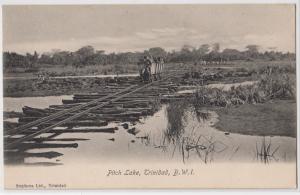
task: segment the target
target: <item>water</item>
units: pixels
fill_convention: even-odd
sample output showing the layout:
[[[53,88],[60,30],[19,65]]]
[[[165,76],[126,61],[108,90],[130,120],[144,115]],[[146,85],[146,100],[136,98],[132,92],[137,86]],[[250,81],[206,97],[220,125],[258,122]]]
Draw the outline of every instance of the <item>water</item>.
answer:
[[[221,83],[211,84],[205,85],[205,87],[210,88],[216,88],[221,89],[225,91],[231,90],[230,89],[231,87],[246,86],[253,85],[258,82],[256,81],[243,81],[245,82],[237,83],[231,83],[227,84]],[[197,91],[197,87],[195,86],[194,88],[196,89],[191,89],[178,91],[178,93],[193,93]]]
[[[60,96],[56,96],[36,97],[19,97],[15,98],[9,97],[5,97],[3,98],[4,104],[4,111],[11,111],[22,112],[22,108],[25,106],[27,106],[37,108],[41,108],[41,109],[49,107],[51,105],[61,105],[62,103],[62,99],[72,99],[72,96],[70,95],[64,95]]]
[[[212,162],[224,162],[228,161],[233,162],[235,161],[240,162],[256,162],[256,144],[259,149],[261,148],[263,139],[265,139],[267,145],[271,140],[271,153],[276,150],[273,157],[276,157],[271,159],[272,162],[288,162],[296,160],[296,140],[295,138],[280,136],[266,136],[265,138],[261,136],[256,136],[244,135],[233,133],[227,133],[217,130],[214,126],[218,121],[218,116],[214,111],[206,111],[210,113],[210,119],[206,121],[199,123],[195,116],[188,116],[187,126],[185,129],[185,134],[191,135],[195,138],[201,136],[199,143],[201,143],[208,146],[207,139],[211,139],[212,142],[215,142],[214,146],[216,151],[209,157]],[[278,148],[276,151],[277,146]]]
[[[164,141],[164,133],[168,125],[166,113],[166,105],[163,105],[161,109],[153,116],[142,119],[141,122],[135,125],[130,124],[129,129],[134,127],[140,131],[136,136],[129,133],[118,123],[110,123],[108,127],[116,127],[120,128],[114,134],[108,133],[64,133],[55,138],[84,138],[90,140],[84,141],[75,141],[79,144],[78,148],[38,149],[29,150],[28,152],[43,152],[56,151],[65,155],[54,159],[38,158],[26,158],[24,162],[29,163],[44,162],[61,163],[65,166],[72,166],[75,164],[88,163],[113,162],[117,161],[128,162],[147,162],[151,161],[160,162],[183,162],[182,152],[179,145],[174,144]],[[207,120],[199,122],[196,118],[191,115],[187,118],[185,131],[182,137],[189,137],[195,139],[201,136],[199,143],[208,146],[207,139],[211,139],[215,144],[214,146],[216,151],[208,154],[207,162],[257,162],[256,158],[256,145],[260,146],[262,141],[263,137],[259,136],[254,136],[235,134],[231,133],[228,135],[214,128],[213,125],[218,121],[218,117],[216,113],[209,111],[211,117]],[[270,139],[272,144],[271,151],[279,147],[274,156],[281,162],[296,161],[296,139],[288,137],[275,136],[273,137],[266,137],[267,144]],[[204,163],[203,159],[199,158],[195,150],[190,150],[188,159],[185,153],[185,163],[190,163],[195,162]],[[139,137],[148,137],[146,140]],[[75,143],[71,141],[66,143]],[[112,142],[110,139],[114,139]]]
[[[103,75],[92,75],[76,76],[62,76],[50,77],[53,78],[59,78],[57,79],[64,78],[107,78],[122,77],[136,77],[140,75],[136,73],[137,74],[123,74],[115,75],[117,74]]]
[[[191,150],[182,154],[180,144],[175,144],[164,141],[164,133],[168,125],[166,110],[167,106],[163,105],[161,109],[152,116],[146,117],[137,124],[130,124],[130,128],[134,127],[141,131],[135,136],[130,134],[118,123],[109,123],[109,127],[119,127],[115,134],[101,133],[64,133],[55,138],[85,138],[90,140],[84,141],[76,141],[78,148],[67,148],[33,149],[27,152],[47,152],[52,151],[59,152],[64,155],[53,159],[41,158],[25,158],[25,164],[17,166],[5,165],[5,185],[15,189],[15,184],[34,184],[39,183],[47,185],[50,183],[67,184],[67,188],[110,187],[119,186],[126,189],[132,185],[147,186],[146,183],[138,183],[146,180],[153,188],[155,182],[165,185],[159,177],[135,177],[113,177],[119,179],[115,181],[106,177],[107,171],[111,169],[134,169],[138,168],[143,169],[187,168],[189,166],[194,168],[197,177],[189,179],[199,182],[195,187],[200,187],[202,183],[209,181],[219,181],[228,182],[232,185],[236,183],[227,177],[235,178],[239,181],[246,178],[240,176],[251,171],[252,180],[246,177],[248,186],[250,180],[259,183],[266,180],[265,175],[273,182],[273,175],[277,173],[275,177],[280,178],[284,181],[290,181],[295,178],[296,168],[296,138],[276,136],[265,138],[267,143],[272,140],[271,152],[280,147],[274,155],[279,163],[272,163],[267,166],[257,163],[255,151],[256,144],[260,147],[263,137],[235,134],[231,133],[227,135],[212,126],[218,121],[218,115],[208,110],[211,116],[208,120],[199,122],[192,114],[188,114],[185,130],[181,138],[187,138],[198,139],[200,135],[199,144],[208,146],[207,139],[213,142],[215,151],[207,153],[206,165],[204,161],[205,150],[201,151],[201,159],[195,150]],[[48,97],[12,98],[4,98],[4,111],[21,111],[24,105],[39,108],[46,108],[50,105],[61,104],[61,99],[71,99],[73,96],[52,96]],[[25,166],[29,164],[41,162],[56,165],[45,167],[41,165]],[[166,177],[169,180],[180,181],[187,178]],[[281,162],[292,162],[283,164],[291,166],[291,168],[286,169]],[[51,135],[46,133],[39,136],[43,137]],[[290,174],[291,178],[283,177]],[[227,185],[221,182],[223,187]],[[176,187],[187,187],[185,185]],[[72,141],[66,143],[76,143]],[[278,173],[278,169],[283,172]],[[147,137],[143,139],[138,137]]]
[[[221,89],[225,91],[226,91],[230,90],[231,87],[246,86],[252,85],[258,82],[256,81],[243,81],[245,82],[238,83],[234,83],[224,84],[220,83],[216,84],[210,84],[206,86],[209,88],[216,88]]]
[[[137,74],[122,74],[116,75],[118,74],[101,75],[90,75],[74,76],[59,76],[49,77],[52,78],[58,79],[69,78],[106,78],[123,77],[135,77],[139,75],[139,74],[135,73]],[[36,79],[38,78],[33,76],[31,77],[3,77],[4,80],[18,79],[19,80]]]
[[[87,141],[77,141],[79,148],[66,148],[44,149],[40,149],[28,150],[28,152],[44,152],[55,151],[64,154],[63,156],[55,159],[37,158],[26,158],[25,163],[47,162],[56,163],[62,163],[65,165],[71,164],[75,162],[86,161],[84,162],[114,161],[117,159],[124,158],[123,160],[134,158],[138,158],[138,155],[146,154],[147,157],[151,158],[151,154],[161,154],[160,150],[154,150],[142,143],[140,138],[136,138],[134,135],[130,134],[118,123],[111,123],[107,126],[103,127],[89,127],[89,129],[94,128],[118,127],[119,129],[114,134],[108,133],[65,133],[58,136],[55,138],[79,138],[90,139]],[[4,98],[4,111],[11,111],[22,112],[22,106],[28,106],[36,108],[47,108],[51,105],[62,105],[62,99],[71,99],[73,96],[67,96],[62,96],[35,97],[15,98]],[[141,124],[134,125],[136,129],[148,129],[142,132],[152,131],[155,128],[160,131],[159,127],[166,126],[166,121],[163,120],[155,125],[149,125],[147,121],[160,118],[164,115],[163,111],[161,110],[152,117],[148,117],[141,120]],[[18,118],[11,118],[4,121],[16,122]],[[37,137],[45,137],[44,134]],[[71,141],[63,143],[75,143]],[[113,138],[114,141],[108,140]],[[129,128],[133,128],[132,124]],[[48,142],[52,144],[56,142]]]
[[[39,162],[56,163],[61,163],[65,166],[73,166],[74,164],[112,162],[120,161],[124,162],[137,161],[147,161],[155,159],[161,160],[168,156],[163,155],[162,151],[156,148],[152,145],[145,144],[139,137],[149,133],[157,135],[163,129],[165,129],[167,124],[165,120],[157,120],[159,119],[163,119],[164,109],[159,110],[153,117],[149,117],[142,119],[140,124],[135,125],[135,128],[141,131],[137,136],[135,136],[127,132],[128,131],[121,126],[121,123],[110,123],[107,127],[113,127],[117,126],[119,129],[114,133],[64,133],[54,138],[79,138],[90,139],[86,141],[75,141],[79,144],[78,148],[66,148],[44,149],[37,149],[27,150],[32,153],[56,151],[65,155],[54,159],[39,158],[31,157],[25,159],[25,163],[35,163]],[[131,123],[128,129],[134,127]],[[94,128],[99,128],[97,127],[89,127],[89,129]],[[75,143],[72,141],[70,142],[63,142],[66,143]],[[157,122],[154,126],[152,122]],[[57,143],[55,142],[47,142],[50,143]]]
[[[78,148],[38,149],[32,150],[28,152],[38,152],[55,151],[65,155],[55,159],[29,158],[24,159],[26,163],[43,162],[61,163],[65,166],[82,162],[84,163],[91,162],[97,163],[102,162],[112,162],[121,160],[125,162],[142,161],[181,162],[185,159],[185,163],[192,162],[203,162],[203,159],[199,158],[196,150],[190,150],[189,154],[182,155],[178,144],[167,143],[163,136],[167,128],[168,122],[166,114],[166,105],[163,105],[161,109],[152,116],[145,117],[141,122],[134,125],[132,123],[129,128],[135,127],[140,132],[135,136],[129,133],[122,127],[120,123],[110,123],[108,127],[119,127],[115,134],[107,133],[64,133],[55,138],[84,138],[90,140],[84,141],[75,141],[79,144]],[[200,137],[199,142],[207,146],[209,145],[207,140],[211,139],[212,142],[217,142],[214,146],[216,151],[212,152],[208,155],[208,161],[214,162],[235,161],[256,162],[256,144],[260,148],[263,138],[260,136],[254,136],[235,134],[231,133],[227,134],[212,127],[218,120],[218,115],[214,112],[208,111],[211,117],[207,120],[199,122],[193,115],[189,115],[186,124],[185,132],[181,137],[189,137],[195,139]],[[46,108],[50,105],[60,105],[62,99],[71,99],[73,96],[50,96],[46,97],[7,98],[4,98],[4,111],[22,111],[22,106],[29,106],[37,108]],[[265,138],[268,144],[271,139],[271,152],[279,147],[275,154],[276,159],[280,161],[296,161],[296,139],[288,137],[275,136]],[[227,89],[236,84],[213,84],[209,87],[220,87]],[[247,85],[252,84],[255,82],[243,82],[238,85]],[[15,122],[18,118],[8,119]],[[73,142],[64,142],[67,143],[75,143]]]

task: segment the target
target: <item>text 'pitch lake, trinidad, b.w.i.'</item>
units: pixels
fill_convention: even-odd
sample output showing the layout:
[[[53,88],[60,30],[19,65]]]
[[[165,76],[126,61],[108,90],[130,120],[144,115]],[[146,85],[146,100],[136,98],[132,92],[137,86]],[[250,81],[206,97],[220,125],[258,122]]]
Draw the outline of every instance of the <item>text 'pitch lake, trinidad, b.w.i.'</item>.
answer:
[[[266,5],[204,5],[200,4],[190,5],[99,5],[3,5],[3,127],[5,187],[11,189],[53,189],[148,188],[296,188],[297,128],[295,30],[295,6],[291,4],[281,5],[270,4]],[[159,182],[161,178],[169,179],[165,182]],[[155,180],[151,185],[148,180]]]

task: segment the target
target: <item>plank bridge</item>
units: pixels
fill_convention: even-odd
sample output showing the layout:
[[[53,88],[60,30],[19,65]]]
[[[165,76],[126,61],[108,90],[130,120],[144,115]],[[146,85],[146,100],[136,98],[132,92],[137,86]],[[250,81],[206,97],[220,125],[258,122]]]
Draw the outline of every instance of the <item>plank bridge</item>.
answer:
[[[178,87],[173,81],[180,75],[185,73],[178,71],[164,74],[163,79],[149,83],[143,83],[134,81],[122,82],[121,84],[112,86],[106,85],[101,92],[89,94],[74,94],[72,100],[62,100],[63,105],[50,105],[49,108],[43,109],[27,107],[23,107],[23,114],[19,118],[17,123],[4,122],[4,155],[5,163],[24,163],[24,159],[28,157],[34,157],[55,158],[64,154],[54,151],[37,153],[27,152],[31,149],[46,148],[78,148],[78,141],[85,141],[88,139],[78,138],[55,138],[64,133],[115,133],[119,127],[108,127],[109,122],[123,122],[123,127],[129,132],[134,132],[134,130],[129,128],[128,123],[137,123],[142,117],[152,115],[159,109],[161,103],[168,101],[183,98],[179,95],[174,95]],[[50,136],[40,136],[45,134]],[[98,127],[96,128],[88,128],[90,127]]]

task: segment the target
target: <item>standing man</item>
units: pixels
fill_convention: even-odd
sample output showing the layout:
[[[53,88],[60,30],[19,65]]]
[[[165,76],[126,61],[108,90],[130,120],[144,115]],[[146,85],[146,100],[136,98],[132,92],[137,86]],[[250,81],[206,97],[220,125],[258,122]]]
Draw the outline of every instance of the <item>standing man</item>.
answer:
[[[152,63],[149,57],[145,56],[144,55],[143,65],[144,63],[143,78],[144,82],[146,82],[150,80],[151,72],[151,65]]]

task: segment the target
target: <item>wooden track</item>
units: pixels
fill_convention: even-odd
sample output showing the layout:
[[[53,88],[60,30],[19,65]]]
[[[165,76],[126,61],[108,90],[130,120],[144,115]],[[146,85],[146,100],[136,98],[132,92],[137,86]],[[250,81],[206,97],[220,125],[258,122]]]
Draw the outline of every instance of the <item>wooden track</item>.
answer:
[[[53,105],[46,109],[36,109],[27,107],[23,109],[24,114],[23,118],[19,118],[19,123],[5,124],[4,139],[4,145],[5,153],[9,152],[10,156],[14,153],[20,156],[28,156],[25,150],[36,148],[50,148],[74,146],[78,143],[60,144],[52,144],[44,143],[53,140],[57,136],[63,133],[113,133],[119,128],[115,127],[111,128],[85,129],[72,129],[76,127],[86,124],[84,126],[101,126],[102,123],[97,121],[104,121],[103,126],[107,125],[107,122],[113,121],[134,122],[139,120],[141,116],[152,115],[156,110],[156,101],[159,100],[159,102],[163,99],[162,95],[171,94],[178,88],[170,81],[178,72],[167,74],[162,80],[155,81],[150,83],[140,83],[128,86],[128,85],[119,86],[117,91],[111,93],[107,90],[94,94],[75,94],[73,98],[74,102],[70,104],[58,105]],[[55,139],[60,142],[71,141],[83,141],[86,139],[77,138],[73,139]],[[47,133],[53,133],[48,137],[38,138],[38,136]],[[68,129],[54,129],[65,125]],[[87,121],[91,121],[89,125]],[[43,156],[43,154],[38,155]]]

